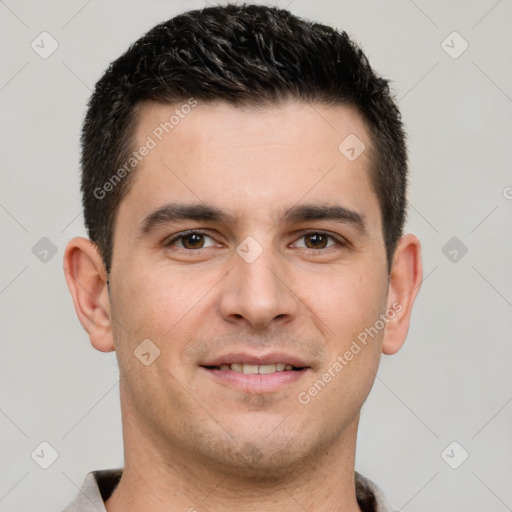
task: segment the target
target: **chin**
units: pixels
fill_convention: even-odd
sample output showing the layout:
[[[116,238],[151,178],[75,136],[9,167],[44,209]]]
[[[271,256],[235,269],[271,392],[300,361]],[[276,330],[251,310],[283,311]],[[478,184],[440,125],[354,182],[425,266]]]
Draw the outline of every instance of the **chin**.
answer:
[[[216,469],[239,479],[254,483],[256,481],[262,484],[266,483],[270,484],[278,481],[282,483],[290,478],[296,478],[298,469],[308,467],[307,462],[316,453],[324,447],[313,441],[309,442],[305,438],[298,439],[297,432],[284,434],[283,431],[278,438],[275,433],[268,438],[257,433],[252,436],[245,434],[236,435],[231,439],[216,440],[214,447],[211,446],[206,455],[211,465]]]

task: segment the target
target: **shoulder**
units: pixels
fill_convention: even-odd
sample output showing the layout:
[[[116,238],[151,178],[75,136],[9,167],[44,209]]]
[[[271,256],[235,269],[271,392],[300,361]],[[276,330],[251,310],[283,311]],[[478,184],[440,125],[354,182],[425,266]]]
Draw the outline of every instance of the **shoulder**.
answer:
[[[94,471],[87,474],[80,490],[75,499],[62,512],[106,512],[104,501],[108,499],[119,482],[122,475],[122,469],[111,469]]]
[[[356,495],[357,500],[360,507],[363,512],[396,512],[396,509],[391,505],[382,491],[376,484],[356,471],[355,473]]]

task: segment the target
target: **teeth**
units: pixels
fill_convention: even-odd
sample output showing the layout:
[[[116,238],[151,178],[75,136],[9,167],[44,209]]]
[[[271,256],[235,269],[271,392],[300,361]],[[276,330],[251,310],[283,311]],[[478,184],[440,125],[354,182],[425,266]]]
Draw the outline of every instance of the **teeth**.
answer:
[[[258,365],[243,364],[242,366],[242,370],[244,374],[258,374]]]
[[[258,373],[263,374],[268,374],[275,373],[276,371],[276,365],[274,364],[269,364],[267,365],[263,365],[259,366],[259,370]]]
[[[219,366],[219,369],[224,371],[229,370],[246,374],[271,374],[276,372],[285,371],[289,371],[293,370],[293,366],[288,364],[283,363],[279,363],[262,365],[258,365],[238,363],[232,363],[231,365],[223,364]]]

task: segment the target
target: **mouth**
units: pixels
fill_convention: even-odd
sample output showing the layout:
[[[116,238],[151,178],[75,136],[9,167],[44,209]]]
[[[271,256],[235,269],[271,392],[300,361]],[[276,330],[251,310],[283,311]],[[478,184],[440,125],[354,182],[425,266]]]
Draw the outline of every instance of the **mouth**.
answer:
[[[218,366],[202,366],[205,368],[210,370],[231,371],[241,373],[248,375],[253,375],[257,374],[264,375],[272,374],[277,372],[300,371],[305,369],[307,367],[296,367],[290,364],[282,363],[277,363],[260,365],[244,363],[232,363],[230,364],[222,364]]]
[[[218,383],[225,386],[237,389],[246,393],[252,393],[275,392],[291,385],[303,377],[311,368],[303,361],[295,357],[284,354],[270,354],[263,356],[254,356],[247,354],[228,354],[200,366]]]

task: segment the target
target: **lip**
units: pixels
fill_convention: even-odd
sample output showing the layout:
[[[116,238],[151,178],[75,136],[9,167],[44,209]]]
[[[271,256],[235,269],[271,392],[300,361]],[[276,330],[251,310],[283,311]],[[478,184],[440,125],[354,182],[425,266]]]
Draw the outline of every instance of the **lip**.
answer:
[[[305,368],[301,370],[296,370],[282,371],[269,374],[246,374],[230,370],[224,370],[202,367],[200,369],[210,375],[214,380],[222,385],[240,390],[245,393],[269,393],[278,391],[297,382],[310,372],[310,368]]]
[[[212,359],[200,365],[201,369],[212,377],[215,381],[224,386],[237,389],[245,393],[269,393],[278,391],[295,383],[311,371],[310,367],[302,358],[283,352],[272,352],[265,354],[253,354],[246,352],[231,352]],[[230,370],[219,370],[220,365],[227,365],[234,363],[242,363],[254,365],[263,365],[281,363],[301,369],[275,372],[270,374],[246,374]]]
[[[242,363],[256,365],[262,365],[279,363],[283,363],[291,365],[297,368],[309,368],[308,364],[298,357],[282,352],[273,352],[266,354],[259,354],[257,355],[246,352],[232,352],[210,360],[200,365],[203,367],[218,367],[223,364]]]

